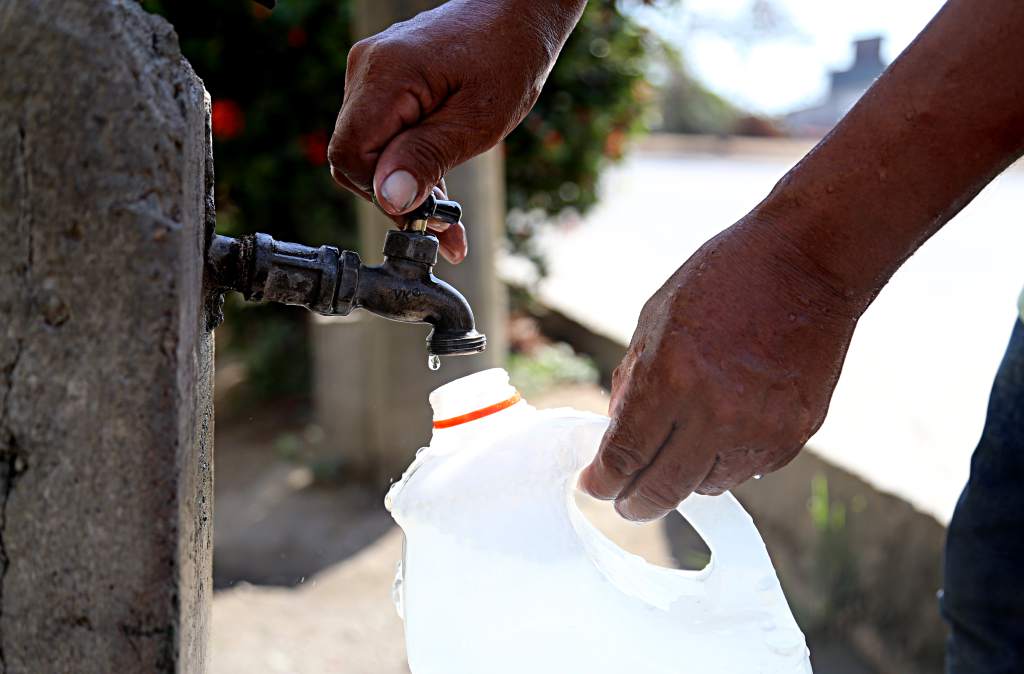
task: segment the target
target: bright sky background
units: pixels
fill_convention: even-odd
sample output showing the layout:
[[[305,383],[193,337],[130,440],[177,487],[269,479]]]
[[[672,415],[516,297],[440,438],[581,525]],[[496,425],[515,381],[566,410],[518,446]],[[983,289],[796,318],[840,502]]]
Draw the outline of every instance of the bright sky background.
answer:
[[[828,70],[847,68],[852,60],[851,40],[872,35],[884,36],[883,58],[890,63],[928,22],[943,4],[943,0],[770,0],[791,25],[794,34],[774,37],[754,36],[750,9],[755,0],[683,0],[681,8],[640,9],[641,20],[681,48],[692,72],[714,91],[752,111],[769,114],[783,113],[817,103],[826,94]],[[716,23],[718,28],[702,28],[699,24]]]

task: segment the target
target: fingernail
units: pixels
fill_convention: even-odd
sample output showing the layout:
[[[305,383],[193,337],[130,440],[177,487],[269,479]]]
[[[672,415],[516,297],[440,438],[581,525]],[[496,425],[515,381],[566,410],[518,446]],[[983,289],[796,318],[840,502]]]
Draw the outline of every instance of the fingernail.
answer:
[[[395,214],[404,212],[411,207],[418,193],[418,184],[415,178],[408,172],[404,170],[398,170],[391,173],[383,182],[380,188],[380,198]]]

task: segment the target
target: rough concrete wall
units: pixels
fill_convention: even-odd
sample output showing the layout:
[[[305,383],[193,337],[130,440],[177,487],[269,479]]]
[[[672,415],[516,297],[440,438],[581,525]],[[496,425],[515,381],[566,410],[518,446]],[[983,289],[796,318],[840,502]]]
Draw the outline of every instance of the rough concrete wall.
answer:
[[[0,0],[0,672],[162,672],[203,670],[211,588],[212,339],[203,310],[201,252],[212,219],[207,105],[202,84],[182,60],[172,28],[130,0]]]

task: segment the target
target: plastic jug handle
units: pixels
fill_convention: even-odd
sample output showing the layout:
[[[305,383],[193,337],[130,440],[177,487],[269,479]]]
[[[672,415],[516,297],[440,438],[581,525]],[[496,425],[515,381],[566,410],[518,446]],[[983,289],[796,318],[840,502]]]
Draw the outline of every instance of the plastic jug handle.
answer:
[[[694,493],[689,496],[676,509],[694,528],[708,546],[712,557],[708,573],[750,572],[760,575],[769,572],[774,576],[774,569],[763,541],[750,516],[730,492],[717,496],[706,496]],[[582,417],[581,432],[577,437],[577,468],[580,469],[591,461],[596,454],[599,443],[608,425],[609,418],[597,415]]]
[[[710,549],[712,571],[719,574],[746,571],[762,577],[767,571],[774,575],[774,568],[763,541],[750,516],[731,493],[727,492],[717,496],[706,496],[693,493],[678,506],[677,511],[688,520]]]

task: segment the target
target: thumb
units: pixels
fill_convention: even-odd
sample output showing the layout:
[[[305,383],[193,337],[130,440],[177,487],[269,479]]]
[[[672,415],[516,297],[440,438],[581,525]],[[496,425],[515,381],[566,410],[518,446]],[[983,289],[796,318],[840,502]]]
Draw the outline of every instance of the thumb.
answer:
[[[406,213],[422,203],[435,185],[439,184],[449,170],[483,152],[499,142],[500,138],[486,137],[471,125],[457,123],[442,111],[395,136],[384,149],[376,165],[373,186],[378,202],[385,212],[394,215]]]

